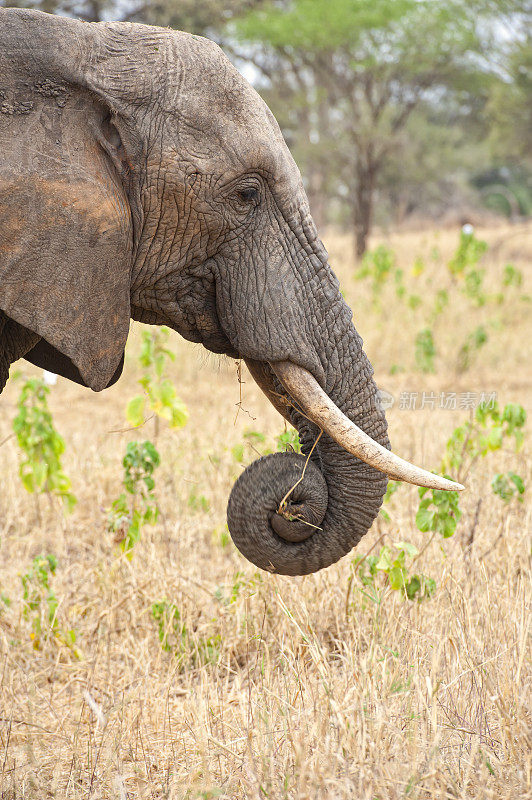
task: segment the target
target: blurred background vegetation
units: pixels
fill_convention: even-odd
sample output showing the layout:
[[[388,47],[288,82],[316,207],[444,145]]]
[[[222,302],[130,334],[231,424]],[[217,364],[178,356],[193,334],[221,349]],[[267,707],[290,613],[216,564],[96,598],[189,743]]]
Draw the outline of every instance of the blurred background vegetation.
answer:
[[[532,7],[527,0],[276,0],[27,0],[0,0],[0,6],[23,6],[91,21],[119,20],[168,26],[213,38],[255,86],[273,110],[302,173],[318,228],[331,223],[353,232],[357,255],[363,254],[373,226],[422,225],[436,220],[458,225],[473,221],[488,223],[498,215],[515,221],[532,214],[532,38],[530,34]]]

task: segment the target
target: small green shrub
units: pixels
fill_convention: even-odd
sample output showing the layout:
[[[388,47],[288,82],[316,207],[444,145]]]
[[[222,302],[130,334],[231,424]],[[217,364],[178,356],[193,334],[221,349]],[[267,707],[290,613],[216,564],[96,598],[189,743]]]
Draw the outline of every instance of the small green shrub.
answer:
[[[276,437],[277,449],[278,452],[283,452],[287,451],[290,452],[301,453],[301,446],[297,430],[293,428],[288,428]]]
[[[2,591],[0,591],[0,614],[2,614],[5,610],[11,606],[11,601],[8,595]]]
[[[243,432],[243,441],[238,443],[232,447],[231,452],[233,459],[238,463],[243,463],[245,455],[250,452],[260,456],[271,453],[271,449],[265,448],[266,436],[261,432],[249,429]]]
[[[190,509],[196,512],[202,512],[207,513],[210,509],[210,505],[209,501],[204,494],[198,494],[195,487],[190,490],[189,495],[187,500],[187,504]]]
[[[517,451],[523,444],[526,413],[522,406],[510,403],[500,412],[497,402],[480,404],[476,409],[473,418],[456,428],[447,443],[445,456],[442,463],[441,472],[452,471],[458,474],[458,480],[463,480],[478,459],[484,457],[490,452],[501,449],[504,443],[512,439]],[[415,560],[419,555],[415,546],[407,542],[398,542],[393,550],[386,546],[382,548],[378,556],[356,557],[353,562],[354,572],[362,584],[371,592],[366,596],[379,606],[382,600],[376,581],[379,575],[385,575],[391,589],[400,589],[408,599],[430,597],[435,590],[435,581],[419,573],[412,574],[409,558]],[[418,489],[420,499],[415,519],[416,527],[423,533],[432,532],[431,540],[438,533],[445,540],[454,535],[462,514],[459,503],[460,493],[423,488]],[[523,479],[513,471],[495,474],[491,484],[493,492],[506,503],[516,500],[522,503],[525,487]],[[401,486],[401,482],[389,481],[383,504],[388,503],[393,495]],[[383,507],[379,513],[383,519],[390,523],[390,515]]]
[[[218,527],[213,530],[212,534],[213,542],[218,545],[223,549],[227,548],[230,544],[232,540],[229,532],[227,524],[222,527]]]
[[[488,341],[488,333],[483,325],[477,327],[474,331],[467,336],[458,353],[457,360],[457,371],[460,373],[467,371],[471,366],[476,356],[481,349]]]
[[[236,602],[242,591],[247,585],[243,572],[237,571],[234,576],[228,592],[224,587],[218,587],[214,594],[215,599],[223,605],[225,606],[229,606]]]
[[[355,273],[355,279],[360,280],[369,279],[371,282],[371,288],[374,300],[376,301],[384,285],[390,276],[395,266],[395,253],[389,248],[384,245],[380,245],[373,250],[369,250],[365,253],[360,266]]]
[[[179,666],[183,669],[189,666],[195,667],[210,664],[215,664],[219,661],[221,646],[221,637],[219,633],[200,636],[189,631],[176,604],[164,599],[151,605],[151,615],[157,627],[157,632],[160,644],[164,651],[173,655],[177,660]]]
[[[154,445],[149,440],[142,443],[134,442],[128,443],[125,456],[122,462],[124,469],[123,485],[125,490],[112,504],[108,514],[108,530],[115,534],[115,539],[130,560],[133,554],[133,547],[140,538],[143,526],[147,524],[154,524],[158,517],[158,507],[154,493],[155,484],[153,474],[160,462],[160,457]]]
[[[485,457],[488,452],[501,449],[505,440],[513,439],[516,452],[520,449],[524,440],[524,427],[526,420],[526,412],[522,406],[512,403],[506,404],[501,413],[497,402],[492,404],[482,403],[476,408],[473,418],[455,429],[447,444],[442,469],[460,474],[469,472],[474,463],[481,457]]]
[[[521,288],[523,281],[523,275],[522,271],[511,264],[506,264],[504,268],[503,273],[502,284],[504,288],[508,287]]]
[[[36,496],[43,493],[60,498],[66,511],[71,512],[77,500],[71,490],[71,482],[62,469],[61,457],[65,450],[64,440],[55,429],[47,400],[50,390],[41,379],[31,378],[24,382],[18,401],[18,413],[14,420],[13,425],[19,446],[25,455],[19,467],[19,473],[24,487]]]
[[[432,314],[432,318],[434,319],[440,315],[445,309],[449,303],[449,292],[445,289],[438,289],[435,296],[434,306]]]
[[[166,346],[170,331],[166,326],[160,328],[154,328],[142,332],[142,344],[139,360],[140,364],[143,369],[143,375],[138,381],[144,390],[144,394],[136,396],[129,401],[126,408],[126,417],[129,423],[135,427],[142,425],[145,420],[146,406],[155,414],[155,437],[158,433],[158,422],[159,418],[165,419],[172,429],[182,428],[188,420],[188,412],[185,405],[178,395],[175,387],[166,373],[167,363],[175,360],[175,354]]]
[[[420,531],[425,532],[430,531],[441,534],[444,539],[452,536],[462,515],[459,506],[459,492],[420,488],[419,495],[421,499],[416,516],[416,525]]]
[[[447,443],[445,456],[442,463],[442,472],[450,471],[457,473],[459,481],[468,473],[479,458],[484,458],[489,452],[500,450],[506,440],[513,438],[516,451],[521,447],[524,439],[523,427],[526,421],[526,413],[522,406],[514,404],[507,404],[501,413],[497,403],[490,404],[484,403],[476,408],[473,419],[456,428]],[[416,516],[416,525],[420,531],[438,533],[445,539],[452,536],[462,515],[459,505],[459,493],[419,488],[420,503]],[[510,472],[505,475],[497,474],[492,482],[493,492],[507,502],[515,495],[523,495],[525,488],[522,480],[515,472]]]
[[[464,294],[471,299],[476,307],[481,307],[486,304],[487,298],[483,290],[483,286],[485,275],[485,270],[471,269],[465,274],[464,289]]]
[[[472,226],[464,226],[460,233],[459,245],[448,264],[448,269],[453,277],[463,277],[467,270],[476,266],[487,249],[488,245],[485,241],[480,240],[476,237]]]
[[[30,621],[32,631],[30,635],[34,649],[41,650],[46,642],[58,642],[66,646],[78,657],[81,655],[75,645],[76,637],[75,631],[71,629],[65,630],[61,627],[57,618],[58,602],[56,595],[51,585],[52,578],[55,574],[58,562],[54,555],[49,554],[35,557],[29,571],[20,577],[23,591],[23,617]]]
[[[256,456],[263,456],[273,453],[273,448],[264,433],[254,430],[246,430],[243,434],[243,441],[238,443],[232,447],[231,454],[234,460],[238,463],[243,463],[247,453]],[[278,452],[284,452],[286,451],[300,453],[301,447],[297,431],[292,428],[288,428],[274,438],[275,448]]]
[[[433,579],[420,573],[410,573],[413,559],[420,554],[413,544],[406,542],[396,542],[393,547],[383,546],[380,550],[379,555],[374,556],[358,557],[352,561],[352,567],[363,587],[370,587],[374,590],[371,599],[373,600],[375,596],[374,592],[379,581],[384,579],[384,584],[393,590],[401,592],[405,599],[414,600],[422,600],[430,597],[434,593],[436,585]]]
[[[173,603],[168,603],[166,599],[152,604],[151,611],[152,617],[157,624],[159,641],[163,650],[169,652],[178,650],[180,651],[186,647],[187,638],[185,625],[181,622],[181,616],[177,606]]]
[[[435,368],[434,361],[436,354],[436,350],[434,342],[432,330],[428,327],[418,333],[415,342],[415,360],[417,368],[424,373],[435,373]]]
[[[516,498],[519,502],[523,502],[523,495],[525,491],[525,485],[523,479],[513,471],[509,471],[506,473],[497,473],[492,480],[491,484],[493,492],[505,503],[509,503],[512,499]]]

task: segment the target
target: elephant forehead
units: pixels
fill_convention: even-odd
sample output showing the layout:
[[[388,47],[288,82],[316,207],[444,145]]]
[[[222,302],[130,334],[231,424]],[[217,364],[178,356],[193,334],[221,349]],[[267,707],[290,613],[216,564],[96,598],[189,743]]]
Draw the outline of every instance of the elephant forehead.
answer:
[[[163,116],[163,152],[178,154],[197,164],[198,170],[218,177],[255,170],[264,173],[272,178],[279,193],[294,196],[301,181],[299,172],[285,143],[277,123],[264,101],[215,43],[208,39],[179,31],[172,31],[129,23],[102,23],[106,38],[103,56],[105,64],[104,83],[113,92],[132,103],[136,110],[140,104],[154,104],[155,113]],[[149,127],[148,138],[152,138],[160,128],[152,123],[151,115],[142,115]],[[124,63],[124,47],[128,55]]]
[[[301,181],[300,173],[288,149],[276,120],[266,104],[257,92],[231,63],[219,47],[209,40],[176,32],[176,38],[172,39],[170,49],[181,63],[180,74],[168,82],[166,91],[167,131],[185,139],[188,152],[203,162],[205,170],[215,174],[258,170],[274,178],[279,190],[283,189],[288,193],[295,193]],[[181,49],[175,52],[176,42]]]
[[[206,105],[192,101],[186,104],[186,111],[176,119],[169,120],[166,126],[169,148],[176,153],[186,153],[187,161],[197,167],[198,171],[225,180],[250,172],[257,172],[264,175],[281,195],[296,196],[301,185],[300,173],[286,145],[275,120],[267,108],[251,109],[249,113],[240,113],[229,105],[223,102],[209,112]]]

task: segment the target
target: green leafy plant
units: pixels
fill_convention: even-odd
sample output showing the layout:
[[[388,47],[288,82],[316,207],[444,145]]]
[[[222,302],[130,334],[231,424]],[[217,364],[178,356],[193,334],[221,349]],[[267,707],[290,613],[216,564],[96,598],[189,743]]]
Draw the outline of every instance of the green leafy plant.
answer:
[[[62,469],[61,457],[65,450],[64,440],[55,429],[47,400],[50,390],[41,379],[31,378],[24,382],[18,401],[18,413],[13,422],[13,427],[20,447],[25,456],[19,467],[19,473],[23,484],[27,491],[34,494],[37,500],[37,512],[40,519],[40,511],[38,503],[38,495],[43,493],[60,498],[67,513],[72,510],[77,500],[71,490],[71,482]]]
[[[204,494],[198,494],[195,487],[190,490],[187,502],[188,507],[194,511],[198,512],[199,511],[206,513],[209,511],[210,507],[209,501]]]
[[[154,445],[149,440],[142,443],[129,442],[122,462],[124,469],[123,485],[125,490],[113,503],[108,513],[108,530],[115,534],[115,539],[130,560],[131,560],[133,547],[140,538],[143,526],[147,524],[154,524],[158,517],[158,507],[154,494],[155,484],[153,474],[160,462],[160,457]]]
[[[497,402],[493,403],[482,403],[476,408],[473,418],[456,428],[448,441],[442,468],[458,474],[460,480],[466,475],[479,458],[486,456],[489,452],[501,449],[504,442],[513,439],[515,451],[520,449],[524,440],[524,426],[526,422],[526,411],[521,405],[510,403],[506,405],[501,413]]]
[[[181,616],[178,607],[173,603],[169,603],[165,599],[152,604],[151,609],[152,617],[157,625],[159,641],[163,650],[169,652],[183,649],[186,645],[187,636],[185,627],[181,620]]]
[[[362,259],[361,266],[355,271],[355,278],[359,280],[369,279],[371,282],[371,288],[375,302],[384,285],[387,281],[395,266],[395,253],[389,248],[384,245],[379,245],[378,247],[365,253]]]
[[[433,310],[432,315],[433,320],[440,315],[449,304],[449,292],[445,289],[438,289],[435,296],[434,306]]]
[[[0,591],[0,615],[8,608],[11,606],[11,601],[8,595],[2,591]]]
[[[416,278],[420,277],[424,273],[426,266],[424,261],[422,257],[418,255],[415,259],[412,269],[412,275]]]
[[[288,451],[290,452],[301,453],[301,444],[297,430],[292,428],[288,428],[276,437],[277,451],[282,452]]]
[[[419,495],[421,499],[416,516],[416,525],[420,531],[425,532],[430,531],[441,534],[444,539],[452,536],[461,517],[462,513],[459,507],[459,492],[443,491],[433,489],[419,488]]]
[[[516,498],[519,502],[523,502],[523,495],[525,491],[525,485],[523,480],[519,475],[512,471],[505,473],[497,473],[492,480],[491,484],[493,492],[505,503],[509,503],[512,499]]]
[[[232,447],[231,453],[234,460],[239,463],[243,463],[246,453],[252,452],[254,456],[264,456],[272,453],[273,449],[266,435],[261,432],[254,430],[246,430],[243,434],[243,441],[238,443]],[[301,447],[297,431],[292,428],[288,428],[274,438],[276,450],[281,453],[286,451],[300,453]]]
[[[485,275],[485,270],[471,269],[465,274],[464,287],[464,294],[472,300],[475,306],[480,307],[486,304],[487,297],[483,290],[483,286]]]
[[[251,450],[251,451],[260,456],[265,455],[271,452],[271,449],[264,448],[266,441],[266,436],[262,432],[250,429],[243,432],[243,441],[238,443],[231,448],[231,453],[234,460],[239,463],[243,463],[245,454]]]
[[[210,634],[206,636],[200,636],[195,632],[189,631],[176,604],[163,599],[151,605],[151,615],[157,627],[157,632],[160,644],[164,651],[173,655],[178,660],[178,664],[182,669],[187,665],[198,666],[217,663],[220,653],[221,639],[220,634]]]
[[[145,422],[146,406],[155,414],[155,438],[158,434],[159,418],[165,419],[174,430],[183,427],[188,419],[188,412],[185,405],[178,395],[175,386],[166,374],[168,363],[175,360],[175,354],[168,348],[167,343],[170,331],[166,326],[159,328],[154,328],[142,332],[142,344],[139,361],[143,369],[143,375],[138,381],[144,390],[144,394],[137,395],[128,402],[126,409],[126,416],[129,423],[137,428]]]
[[[502,282],[503,287],[510,287],[521,288],[523,281],[523,275],[522,271],[511,264],[507,264],[504,266]]]
[[[413,561],[419,554],[417,548],[409,542],[397,542],[391,547],[386,545],[381,548],[379,554],[375,556],[358,557],[353,560],[352,567],[364,587],[370,587],[375,591],[378,581],[384,579],[384,584],[393,590],[401,592],[405,599],[414,600],[422,600],[429,597],[434,593],[436,585],[433,579],[420,573],[411,573]],[[374,600],[374,591],[370,599]]]
[[[472,364],[476,356],[480,350],[488,341],[488,335],[485,327],[481,325],[476,328],[473,332],[469,334],[460,348],[457,358],[457,372],[462,373],[468,370]]]
[[[523,427],[526,421],[526,413],[522,406],[515,404],[507,404],[501,413],[497,404],[482,403],[476,409],[473,418],[455,429],[446,446],[446,454],[442,463],[442,473],[448,470],[457,474],[459,480],[463,480],[477,460],[484,457],[490,452],[501,449],[505,440],[513,438],[516,451],[521,447],[524,439]],[[459,493],[419,488],[420,503],[416,516],[416,525],[420,531],[438,533],[445,539],[452,536],[462,515],[459,505]],[[521,495],[524,491],[524,483],[516,473],[510,472],[505,475],[497,474],[492,482],[493,491],[505,501],[511,499],[514,494]]]
[[[441,472],[452,471],[458,474],[458,480],[462,480],[478,459],[486,456],[489,452],[501,449],[505,441],[512,440],[517,451],[523,444],[526,413],[522,406],[510,403],[501,412],[497,403],[480,403],[471,419],[455,429],[447,443],[445,456],[442,463]],[[354,570],[362,584],[369,590],[368,598],[379,605],[382,599],[379,594],[376,580],[379,575],[385,575],[391,589],[400,589],[408,599],[430,597],[435,589],[434,580],[418,573],[413,574],[408,559],[416,560],[419,554],[415,546],[408,542],[398,542],[393,550],[386,546],[382,548],[378,556],[357,557],[353,562]],[[415,520],[417,528],[422,532],[432,532],[432,536],[424,550],[437,533],[445,540],[454,535],[462,514],[459,504],[459,493],[423,488],[419,488],[420,500]],[[508,503],[515,499],[522,503],[525,486],[523,479],[513,471],[495,474],[491,484],[493,491],[503,502]],[[401,484],[390,480],[384,499],[384,504],[388,503]],[[381,515],[388,523],[391,516],[382,508]]]
[[[54,641],[64,644],[79,658],[81,652],[75,647],[76,638],[75,630],[64,630],[60,625],[57,617],[58,603],[56,595],[51,585],[52,578],[55,574],[58,562],[54,555],[49,554],[34,557],[30,571],[21,576],[23,595],[23,617],[30,621],[32,631],[30,635],[34,649],[41,650],[46,642]]]
[[[397,269],[394,276],[396,296],[400,299],[406,302],[407,305],[413,310],[419,307],[422,303],[422,298],[416,294],[409,294],[403,281],[404,279],[404,271],[401,269]],[[422,273],[414,273],[417,275]]]
[[[217,527],[213,530],[212,534],[213,542],[218,545],[223,549],[227,548],[231,542],[231,537],[228,528],[227,523],[222,527]]]
[[[213,597],[224,606],[229,606],[236,602],[242,591],[247,585],[243,571],[237,571],[233,578],[232,584],[230,584],[229,591],[223,587],[217,587]]]
[[[478,307],[485,305],[487,297],[483,289],[485,270],[478,268],[478,264],[488,247],[486,242],[477,238],[471,225],[465,225],[461,231],[458,247],[448,263],[448,269],[454,282],[457,278],[463,282],[462,292]]]
[[[436,350],[434,342],[432,330],[428,327],[418,333],[415,342],[415,360],[417,368],[424,373],[435,373],[435,368],[434,361],[436,354]]]
[[[467,225],[461,230],[458,247],[448,263],[448,269],[453,277],[464,277],[466,271],[473,268],[477,265],[488,246],[486,242],[481,240],[476,237],[472,226]]]

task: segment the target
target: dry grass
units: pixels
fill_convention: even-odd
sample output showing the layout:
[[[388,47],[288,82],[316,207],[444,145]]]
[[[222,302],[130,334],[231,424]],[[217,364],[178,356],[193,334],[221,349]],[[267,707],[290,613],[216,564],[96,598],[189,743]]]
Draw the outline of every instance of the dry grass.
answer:
[[[158,525],[146,529],[131,562],[117,553],[105,524],[105,509],[120,491],[121,458],[128,439],[153,437],[152,421],[140,432],[124,431],[124,402],[136,392],[138,330],[133,332],[125,375],[116,387],[98,396],[60,379],[51,400],[56,423],[68,443],[65,464],[80,502],[71,518],[44,504],[42,525],[37,525],[33,502],[18,480],[16,443],[10,438],[0,449],[0,588],[13,602],[0,616],[0,798],[25,798],[257,798],[391,800],[395,798],[498,798],[510,800],[532,797],[530,629],[530,506],[504,506],[489,489],[493,473],[513,468],[531,485],[532,460],[528,451],[496,453],[483,461],[469,478],[460,526],[453,540],[433,542],[422,555],[420,568],[438,581],[436,596],[423,603],[404,602],[396,591],[382,590],[378,604],[365,599],[357,582],[350,583],[350,558],[317,575],[295,580],[257,572],[224,538],[225,506],[232,482],[241,469],[230,452],[249,428],[273,436],[283,425],[249,378],[244,377],[242,410],[236,415],[239,392],[235,364],[202,357],[201,351],[174,337],[178,359],[171,371],[192,414],[188,426],[173,435],[162,429],[158,443],[163,462],[155,477],[162,514]],[[326,240],[381,386],[399,398],[401,391],[497,391],[500,402],[516,401],[532,411],[531,308],[514,292],[506,304],[473,310],[458,292],[435,330],[439,353],[435,376],[414,371],[414,337],[426,323],[427,307],[411,312],[395,300],[392,286],[385,288],[381,311],[372,307],[368,287],[352,279],[349,239],[333,234]],[[34,651],[28,622],[22,615],[20,576],[39,553],[55,553],[59,562],[53,585],[60,602],[57,618],[62,627],[76,629],[80,659],[54,639]],[[395,451],[437,468],[448,436],[467,416],[467,410],[402,410],[398,403],[387,413]],[[445,276],[444,261],[456,244],[457,232],[402,233],[390,237],[410,290],[432,277],[431,299]],[[532,230],[523,226],[478,232],[492,244],[485,262],[491,289],[499,285],[502,266],[509,260],[526,272],[532,252]],[[390,503],[391,524],[380,521],[357,548],[363,555],[382,537],[390,543],[400,537],[422,545],[427,537],[415,530],[416,489],[403,486]],[[187,632],[177,637],[178,657],[161,649],[150,606],[164,598],[176,605]],[[467,333],[484,321],[490,338],[469,371],[457,374],[456,353]],[[0,442],[9,435],[19,386],[11,382],[1,400]],[[418,281],[409,274],[414,258],[437,244],[442,256]],[[193,499],[202,495],[208,500],[209,510]],[[395,363],[405,371],[388,374]],[[246,461],[255,456],[246,444]]]

